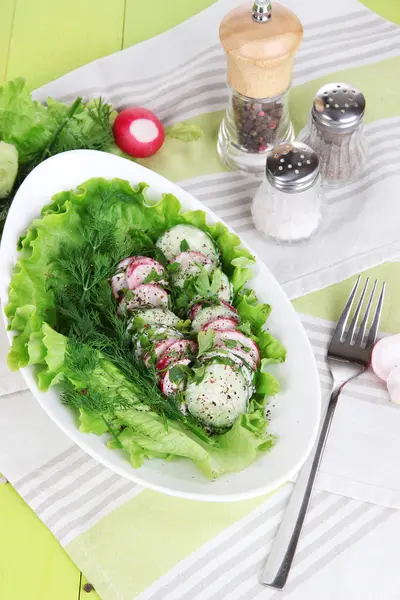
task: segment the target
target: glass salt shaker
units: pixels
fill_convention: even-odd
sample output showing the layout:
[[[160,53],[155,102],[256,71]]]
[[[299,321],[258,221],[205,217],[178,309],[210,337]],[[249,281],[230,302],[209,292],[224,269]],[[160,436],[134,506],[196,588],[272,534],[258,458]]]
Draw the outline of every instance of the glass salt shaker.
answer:
[[[320,88],[315,96],[308,124],[298,135],[297,140],[311,146],[319,156],[321,176],[323,185],[334,186],[346,183],[355,179],[361,174],[365,166],[367,155],[367,146],[364,133],[363,119],[365,110],[365,97],[360,91],[350,84],[342,83],[330,83]]]
[[[230,101],[219,131],[218,142],[218,153],[227,166],[233,169],[262,175],[264,171],[267,151],[282,141],[294,139],[294,132],[288,109],[288,95],[291,84],[293,59],[302,39],[303,31],[301,23],[296,15],[288,9],[275,1],[272,6],[268,0],[255,0],[252,11],[248,4],[242,5],[228,13],[222,21],[219,30],[220,40],[227,57],[227,77],[230,90]]]
[[[254,225],[261,234],[273,238],[276,242],[284,244],[293,244],[309,240],[318,229],[321,219],[322,192],[320,183],[319,160],[316,152],[306,145],[298,142],[280,144],[268,152],[265,171],[266,177],[254,196],[251,209]]]

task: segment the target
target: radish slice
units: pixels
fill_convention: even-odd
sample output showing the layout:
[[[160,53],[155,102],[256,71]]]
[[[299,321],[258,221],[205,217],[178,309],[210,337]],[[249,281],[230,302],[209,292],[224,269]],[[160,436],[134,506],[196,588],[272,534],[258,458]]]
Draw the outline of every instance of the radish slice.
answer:
[[[156,367],[159,370],[163,370],[167,368],[171,363],[181,359],[189,354],[194,355],[197,353],[198,347],[197,343],[191,340],[177,340],[167,347],[166,349],[160,357],[159,361],[157,362]]]
[[[126,274],[126,278],[129,289],[133,290],[143,283],[153,270],[158,275],[165,276],[166,271],[162,265],[157,261],[150,258],[145,258],[140,261],[135,261],[129,265]],[[167,284],[165,280],[159,282],[162,286]]]
[[[206,331],[212,329],[216,331],[227,330],[231,330],[235,329],[239,322],[239,320],[233,317],[232,318],[228,317],[216,317],[203,325],[200,330]]]
[[[166,371],[162,377],[160,382],[160,386],[161,390],[164,395],[169,396],[175,394],[184,389],[184,382],[177,384],[170,381],[169,375],[170,371],[174,366],[179,365],[188,365],[191,361],[188,359],[182,359],[171,364],[170,368]]]
[[[117,267],[117,271],[126,271],[130,265],[131,265],[138,262],[153,260],[148,257],[142,256],[131,256],[123,259],[118,263]]]
[[[164,352],[173,344],[179,339],[177,338],[168,338],[160,341],[156,344],[152,353],[148,353],[144,358],[144,363],[145,361],[146,366],[149,366],[154,355],[154,362],[157,363]]]
[[[120,272],[111,278],[111,282],[110,282],[113,295],[116,299],[120,299],[122,295],[122,290],[128,288],[128,284],[126,279],[126,275],[124,272]]]
[[[163,307],[168,308],[168,293],[158,285],[150,284],[142,284],[130,292],[133,296],[126,303],[127,310],[129,311],[146,306]]]
[[[396,404],[400,404],[400,366],[395,366],[390,373],[387,380],[387,386],[391,401]]]
[[[215,263],[212,260],[203,254],[197,251],[185,251],[187,252],[182,252],[178,255],[171,261],[172,263],[176,262],[180,264],[182,268],[189,271],[193,266],[202,265],[210,265]]]
[[[255,371],[260,361],[260,353],[257,344],[252,340],[240,332],[235,330],[225,330],[223,331],[217,331],[215,337],[215,346],[227,348],[226,341],[231,342],[236,341],[238,345],[233,348],[227,347],[233,352],[237,354],[239,353]]]
[[[201,303],[196,303],[190,308],[189,312],[189,316],[190,320],[193,320],[198,312],[203,308],[203,304]]]
[[[125,152],[130,155],[137,158],[145,158],[154,155],[160,148],[164,142],[165,134],[163,126],[160,120],[148,109],[139,107],[123,109],[116,118],[113,127],[114,134],[117,145]]]
[[[224,306],[233,312],[234,314],[238,314],[238,312],[237,310],[234,306],[227,302],[223,300],[220,300],[220,304]]]
[[[127,257],[120,261],[117,266],[118,271],[126,271],[126,270],[131,263],[132,262],[134,261],[136,257]]]
[[[393,335],[383,338],[377,342],[373,350],[371,358],[371,365],[376,375],[384,381],[387,381],[390,374],[393,368],[400,365],[400,334]]]

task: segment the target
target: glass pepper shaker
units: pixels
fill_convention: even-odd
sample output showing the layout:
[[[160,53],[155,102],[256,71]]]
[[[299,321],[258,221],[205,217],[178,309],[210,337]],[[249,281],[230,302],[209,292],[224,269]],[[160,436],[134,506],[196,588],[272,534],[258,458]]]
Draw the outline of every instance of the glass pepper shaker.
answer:
[[[268,152],[265,171],[266,177],[254,196],[251,209],[254,224],[257,230],[263,235],[273,238],[276,242],[284,244],[292,244],[309,240],[318,229],[321,219],[322,192],[320,183],[319,160],[316,152],[304,144],[297,142],[280,144]]]
[[[249,4],[242,5],[228,13],[222,21],[219,30],[220,40],[227,57],[227,77],[230,90],[230,101],[219,131],[218,142],[218,153],[230,169],[259,174],[264,173],[266,154],[268,150],[282,141],[294,139],[294,133],[288,110],[288,94],[291,84],[293,59],[302,39],[303,29],[298,17],[288,9],[275,1],[272,6],[268,0],[255,0],[252,10]]]
[[[342,83],[330,83],[320,88],[315,97],[308,123],[299,134],[297,139],[313,148],[319,156],[322,184],[328,186],[334,186],[346,183],[355,179],[361,174],[365,166],[367,155],[367,146],[364,131],[363,120],[365,109],[365,97],[360,91],[350,84]]]

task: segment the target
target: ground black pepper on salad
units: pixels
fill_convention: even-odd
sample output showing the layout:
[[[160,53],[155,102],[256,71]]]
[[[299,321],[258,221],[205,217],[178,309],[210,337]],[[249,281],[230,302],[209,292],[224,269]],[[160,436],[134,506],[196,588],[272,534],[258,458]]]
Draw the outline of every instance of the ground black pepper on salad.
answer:
[[[191,460],[209,478],[246,468],[259,454],[273,448],[275,437],[269,433],[266,412],[267,400],[279,391],[278,381],[268,372],[268,364],[285,360],[285,350],[264,327],[271,307],[260,302],[248,284],[252,274],[253,256],[240,245],[240,239],[220,223],[208,225],[203,212],[181,212],[180,202],[170,194],[165,195],[158,204],[151,206],[146,203],[144,183],[133,189],[127,181],[92,179],[71,191],[57,194],[19,241],[20,256],[10,286],[6,313],[15,335],[7,363],[13,369],[36,364],[38,384],[43,391],[56,384],[60,389],[62,402],[74,411],[81,431],[103,435],[109,447],[122,450],[135,468],[152,459],[184,457]]]

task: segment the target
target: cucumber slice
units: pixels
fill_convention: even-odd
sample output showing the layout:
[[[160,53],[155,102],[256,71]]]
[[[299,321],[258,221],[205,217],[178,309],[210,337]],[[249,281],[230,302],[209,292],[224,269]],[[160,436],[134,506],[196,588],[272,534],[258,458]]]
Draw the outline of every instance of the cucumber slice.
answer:
[[[212,305],[204,308],[197,312],[192,322],[192,328],[195,332],[199,332],[204,325],[213,319],[220,316],[229,317],[236,317],[238,316],[234,313],[227,307],[223,305]]]
[[[181,242],[186,241],[189,247],[189,250],[199,252],[206,256],[217,263],[219,258],[218,250],[215,243],[209,234],[194,226],[182,224],[174,227],[166,231],[155,244],[164,254],[166,258],[170,261],[175,257],[181,253]]]
[[[167,309],[157,308],[140,310],[135,311],[132,318],[130,322],[130,328],[135,319],[137,318],[143,321],[145,325],[154,326],[174,327],[178,323],[180,319],[172,312]]]
[[[247,409],[249,393],[249,385],[240,370],[230,365],[215,363],[210,363],[206,368],[204,377],[200,383],[189,382],[187,386],[185,396],[189,412],[201,422],[211,427],[222,428],[230,427]]]
[[[15,146],[0,140],[0,199],[6,198],[10,194],[16,178],[18,170],[18,152]]]
[[[253,382],[254,378],[254,372],[244,361],[240,356],[236,355],[234,351],[226,350],[218,348],[215,348],[203,354],[199,360],[203,364],[207,364],[213,362],[222,362],[221,359],[226,363],[228,361],[233,365],[240,369],[241,372],[249,386],[248,391],[248,399],[250,399],[254,392],[254,386]]]
[[[219,288],[216,294],[220,300],[230,303],[233,297],[233,288],[231,283],[228,277],[225,273],[221,272],[221,283]]]

